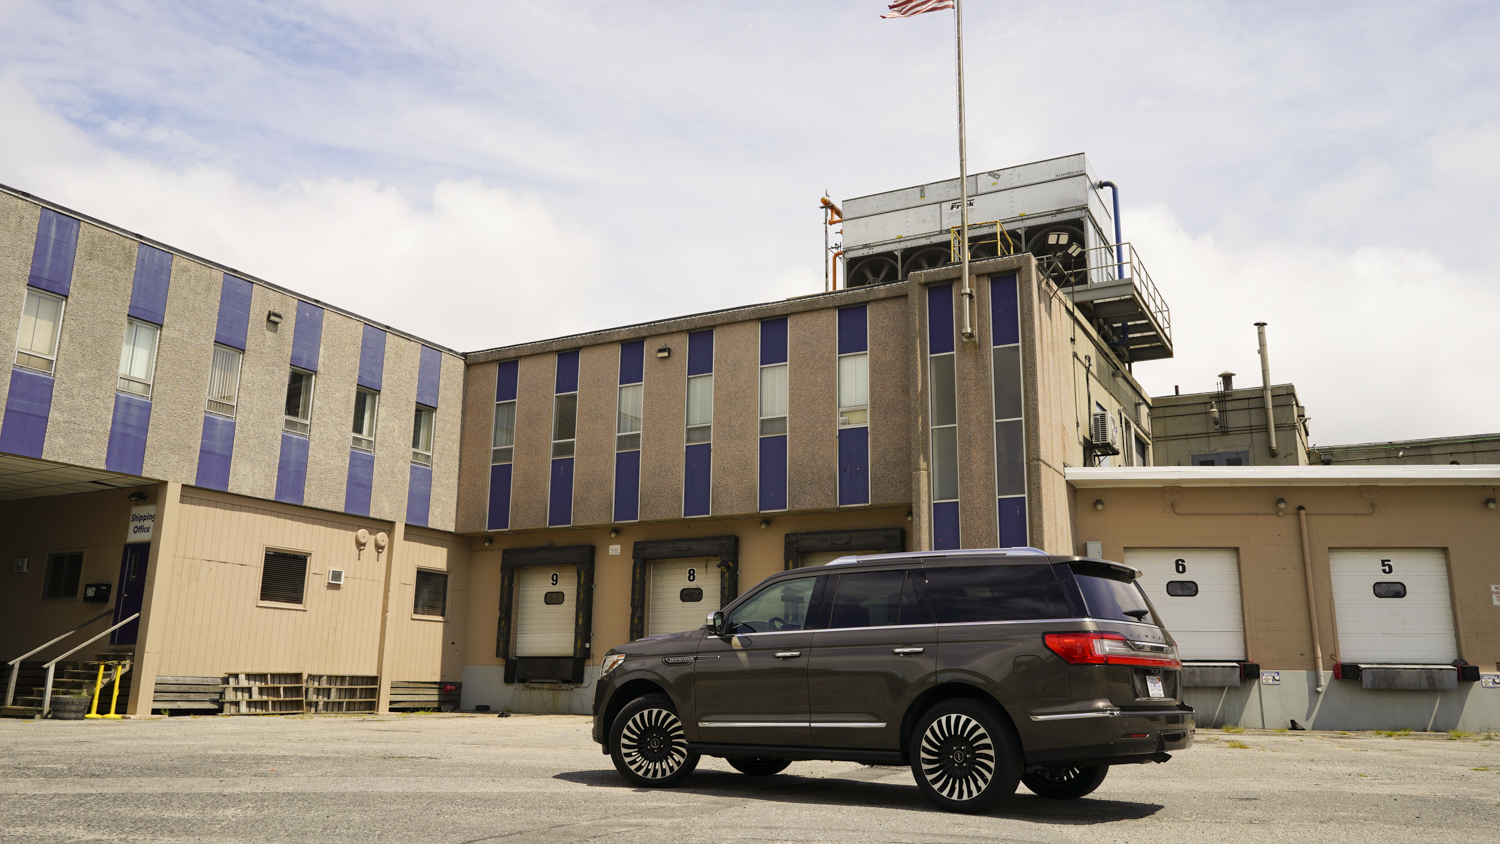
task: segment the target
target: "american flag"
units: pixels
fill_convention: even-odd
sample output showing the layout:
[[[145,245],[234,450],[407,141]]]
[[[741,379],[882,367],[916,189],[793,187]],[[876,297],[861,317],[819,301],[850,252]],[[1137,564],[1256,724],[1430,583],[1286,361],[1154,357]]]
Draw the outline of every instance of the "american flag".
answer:
[[[889,5],[889,11],[880,17],[885,18],[898,18],[909,17],[928,12],[939,11],[954,8],[954,0],[892,0]]]

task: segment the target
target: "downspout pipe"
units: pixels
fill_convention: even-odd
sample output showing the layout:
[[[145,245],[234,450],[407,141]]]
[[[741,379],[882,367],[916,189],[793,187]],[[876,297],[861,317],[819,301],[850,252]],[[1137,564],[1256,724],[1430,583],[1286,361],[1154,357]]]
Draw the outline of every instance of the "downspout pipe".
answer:
[[[1266,426],[1269,442],[1269,452],[1271,457],[1277,457],[1279,453],[1276,439],[1274,413],[1270,374],[1265,322],[1257,322],[1259,345],[1259,352],[1261,363],[1263,386],[1263,398],[1266,415]]]
[[[1317,677],[1316,691],[1320,694],[1324,692],[1327,685],[1323,663],[1320,636],[1320,628],[1318,619],[1308,535],[1306,507],[1300,504],[1297,509],[1299,522],[1302,557],[1304,571],[1313,646]]]
[[[1119,198],[1117,185],[1111,181],[1105,180],[1097,183],[1096,187],[1100,189],[1107,188],[1111,191],[1113,203],[1113,217],[1115,233],[1115,243],[1117,263],[1117,278],[1124,279],[1123,241],[1121,227]]]

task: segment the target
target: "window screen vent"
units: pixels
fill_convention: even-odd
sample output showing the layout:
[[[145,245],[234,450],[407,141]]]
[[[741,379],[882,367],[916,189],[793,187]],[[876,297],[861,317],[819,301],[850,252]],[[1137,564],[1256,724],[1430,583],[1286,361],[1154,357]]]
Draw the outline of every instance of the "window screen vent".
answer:
[[[446,616],[446,596],[448,575],[443,572],[419,570],[416,575],[414,614],[430,616]]]
[[[308,556],[267,550],[265,556],[260,594],[260,601],[295,604],[302,604],[304,600],[304,591],[308,560]]]

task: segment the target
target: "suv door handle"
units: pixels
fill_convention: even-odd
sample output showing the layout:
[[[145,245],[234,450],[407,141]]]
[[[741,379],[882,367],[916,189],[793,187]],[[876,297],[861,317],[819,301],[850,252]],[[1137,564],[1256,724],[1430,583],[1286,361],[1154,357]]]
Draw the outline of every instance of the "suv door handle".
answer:
[[[785,651],[781,652],[777,652],[773,655],[778,659],[787,659],[799,657],[802,653],[799,651]]]
[[[893,648],[892,653],[900,655],[910,655],[923,653],[925,649],[922,647],[905,647],[901,648]]]

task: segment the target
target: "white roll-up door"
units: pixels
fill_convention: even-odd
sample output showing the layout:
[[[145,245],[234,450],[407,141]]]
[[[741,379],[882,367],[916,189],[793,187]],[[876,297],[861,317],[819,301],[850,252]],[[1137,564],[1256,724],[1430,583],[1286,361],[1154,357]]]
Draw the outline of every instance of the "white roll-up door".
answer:
[[[717,565],[718,559],[694,559],[657,560],[650,563],[648,577],[647,636],[694,630],[702,627],[708,614],[719,609],[721,572]]]
[[[520,657],[547,656],[573,656],[577,578],[575,565],[560,566],[527,566],[516,569],[515,605],[516,655]]]
[[[1144,572],[1138,580],[1161,617],[1162,622],[1176,641],[1182,659],[1200,661],[1241,661],[1247,659],[1237,549],[1125,549],[1125,563]]]
[[[1329,555],[1338,635],[1338,659],[1343,662],[1445,664],[1458,657],[1445,554],[1442,549],[1330,549]]]

